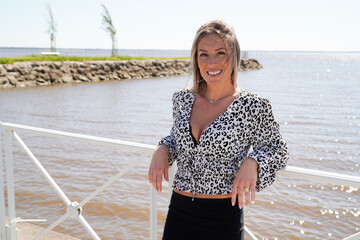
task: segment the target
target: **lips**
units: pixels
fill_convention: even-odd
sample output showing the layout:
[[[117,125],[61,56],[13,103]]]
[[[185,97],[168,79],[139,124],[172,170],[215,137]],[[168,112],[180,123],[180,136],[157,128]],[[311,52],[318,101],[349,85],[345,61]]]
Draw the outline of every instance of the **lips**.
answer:
[[[215,76],[221,73],[222,71],[223,70],[220,70],[216,71],[210,71],[212,72],[208,71],[207,73],[211,76]]]

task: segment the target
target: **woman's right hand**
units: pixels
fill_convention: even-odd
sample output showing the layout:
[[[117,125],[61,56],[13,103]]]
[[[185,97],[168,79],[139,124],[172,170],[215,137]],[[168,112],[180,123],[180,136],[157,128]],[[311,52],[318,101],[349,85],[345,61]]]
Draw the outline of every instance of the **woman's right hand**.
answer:
[[[149,181],[155,188],[158,192],[162,190],[162,179],[163,175],[166,181],[169,181],[168,176],[168,170],[169,166],[168,159],[168,147],[165,145],[160,145],[155,149],[149,169],[148,173]]]

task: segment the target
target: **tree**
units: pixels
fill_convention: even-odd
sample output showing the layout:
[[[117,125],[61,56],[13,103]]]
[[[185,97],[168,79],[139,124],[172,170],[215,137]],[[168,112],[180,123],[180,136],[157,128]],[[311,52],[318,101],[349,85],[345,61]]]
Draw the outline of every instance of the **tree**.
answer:
[[[50,36],[50,50],[51,52],[55,52],[56,50],[56,36],[57,28],[51,8],[50,4],[47,4],[48,13],[49,15],[49,19],[47,20],[48,24],[48,28],[47,32]]]
[[[116,30],[113,24],[112,19],[109,12],[105,6],[105,5],[102,4],[103,9],[102,18],[102,23],[103,25],[102,29],[108,32],[110,35],[112,42],[112,56],[117,56],[116,39]]]

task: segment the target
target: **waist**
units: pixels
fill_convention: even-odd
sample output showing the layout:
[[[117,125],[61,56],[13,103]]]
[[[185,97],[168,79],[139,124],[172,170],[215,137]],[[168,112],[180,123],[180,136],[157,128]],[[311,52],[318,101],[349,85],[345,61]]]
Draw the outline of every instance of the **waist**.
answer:
[[[188,192],[182,191],[175,189],[173,189],[173,191],[181,195],[188,197],[200,198],[205,199],[222,199],[231,198],[231,193],[225,194],[216,195],[204,194],[195,193],[195,194]]]

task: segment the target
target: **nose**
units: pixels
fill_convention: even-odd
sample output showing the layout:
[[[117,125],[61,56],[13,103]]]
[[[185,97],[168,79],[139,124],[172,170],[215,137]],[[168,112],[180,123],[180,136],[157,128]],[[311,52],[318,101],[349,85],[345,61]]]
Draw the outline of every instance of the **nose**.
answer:
[[[209,56],[208,61],[208,65],[216,65],[217,63],[217,61],[216,56]]]

